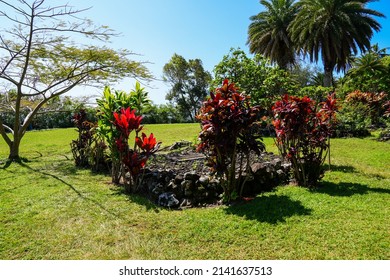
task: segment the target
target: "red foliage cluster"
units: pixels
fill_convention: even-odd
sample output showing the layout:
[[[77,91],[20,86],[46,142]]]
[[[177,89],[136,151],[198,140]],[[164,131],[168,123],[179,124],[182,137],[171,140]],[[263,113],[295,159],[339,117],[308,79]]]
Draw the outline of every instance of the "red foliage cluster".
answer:
[[[121,161],[124,166],[124,171],[130,172],[133,181],[137,181],[137,177],[145,166],[149,157],[157,151],[161,143],[157,142],[152,132],[148,138],[143,132],[142,134],[142,138],[138,137],[138,133],[142,130],[141,121],[143,116],[137,116],[136,111],[129,108],[124,109],[122,108],[120,113],[114,113],[114,125],[119,132],[119,137],[115,139],[115,143],[120,155]],[[134,149],[129,148],[129,136],[133,130],[136,132]],[[130,189],[134,182],[130,180]]]
[[[272,109],[274,116],[273,124],[275,128],[277,145],[282,155],[290,160],[293,166],[295,177],[299,184],[306,186],[315,186],[322,175],[321,166],[324,162],[329,145],[327,141],[332,132],[332,128],[336,120],[335,115],[337,108],[337,103],[334,95],[329,95],[326,101],[318,104],[313,100],[307,97],[302,98],[286,95],[281,100],[276,102]]]
[[[130,110],[130,108],[126,109],[122,108],[120,113],[114,112],[113,116],[115,120],[114,124],[124,137],[128,138],[131,131],[140,129],[139,128],[142,120],[142,116],[138,116],[135,114],[137,110]]]
[[[210,98],[204,102],[197,117],[201,122],[202,129],[199,135],[200,143],[197,150],[206,153],[209,167],[222,178],[225,183],[224,189],[225,193],[225,197],[228,201],[232,193],[236,188],[235,168],[238,154],[242,158],[251,151],[258,152],[264,150],[264,146],[258,133],[256,133],[256,125],[259,118],[260,108],[256,106],[250,107],[249,97],[242,93],[237,92],[235,85],[224,80],[222,87],[216,89],[215,94],[210,92]]]
[[[371,106],[377,106],[386,98],[387,94],[383,92],[379,93],[366,92],[362,92],[358,90],[357,90],[350,93],[346,96],[346,101],[349,102],[360,102],[364,104],[368,104]]]

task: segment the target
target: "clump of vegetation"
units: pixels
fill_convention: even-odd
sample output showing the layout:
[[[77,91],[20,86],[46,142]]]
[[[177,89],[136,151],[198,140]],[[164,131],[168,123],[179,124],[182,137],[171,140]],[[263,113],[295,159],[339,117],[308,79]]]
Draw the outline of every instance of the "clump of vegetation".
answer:
[[[150,105],[150,101],[144,88],[137,82],[134,90],[129,93],[118,91],[111,92],[110,88],[106,87],[103,93],[103,97],[97,100],[98,106],[97,115],[98,123],[93,123],[87,120],[87,115],[84,109],[74,115],[73,120],[78,132],[78,139],[72,141],[71,145],[73,156],[75,160],[76,166],[91,167],[95,170],[101,170],[102,164],[109,167],[113,183],[118,184],[123,183],[127,192],[136,192],[139,184],[139,175],[144,167],[149,157],[153,155],[158,149],[160,145],[156,140],[152,132],[148,138],[143,132],[140,137],[139,134],[143,127],[141,124],[142,116],[136,114],[136,110],[141,111],[145,109]],[[129,142],[129,136],[132,131],[135,131],[135,136],[134,147],[130,149]]]
[[[256,131],[260,111],[260,107],[250,105],[250,97],[242,93],[237,92],[234,84],[224,80],[222,87],[216,89],[215,94],[211,92],[209,100],[205,101],[197,117],[201,122],[202,129],[199,135],[200,142],[197,149],[207,156],[207,162],[211,169],[220,179],[224,194],[224,201],[229,202],[241,194],[243,186],[242,177],[244,172],[247,172],[249,167],[249,157],[251,152],[259,153],[266,148],[260,136]]]
[[[362,104],[364,109],[363,113],[369,116],[371,121],[372,125],[379,125],[379,119],[383,113],[384,109],[383,104],[387,97],[387,94],[383,92],[379,93],[366,92],[362,92],[358,90],[352,92],[347,95],[345,101],[349,103],[356,104]]]
[[[139,176],[142,170],[145,166],[149,157],[153,155],[158,149],[161,143],[157,143],[156,139],[152,132],[148,138],[143,132],[141,137],[138,136],[144,126],[141,126],[142,116],[136,115],[136,109],[132,110],[129,108],[122,108],[120,113],[114,112],[114,126],[118,133],[116,133],[117,136],[113,139],[119,155],[120,161],[122,165],[120,169],[121,173],[120,178],[121,176],[127,192],[134,192],[138,191],[139,181]],[[135,133],[135,143],[133,148],[130,148],[129,143],[130,134],[134,131]],[[127,171],[131,176],[126,176]]]
[[[72,119],[78,133],[78,137],[76,140],[72,140],[71,144],[71,149],[76,166],[83,167],[89,167],[95,171],[101,171],[107,169],[107,167],[109,160],[106,154],[107,147],[103,140],[99,137],[96,133],[97,124],[88,120],[87,116],[87,112],[82,108],[78,113],[75,113]]]
[[[333,95],[329,95],[325,102],[318,103],[307,97],[302,98],[286,95],[281,100],[276,102],[273,108],[274,119],[273,123],[276,133],[276,143],[279,150],[282,155],[291,162],[294,176],[295,179],[299,185],[307,187],[315,187],[324,174],[323,164],[326,158],[330,148],[330,143],[328,140],[332,133],[333,126],[336,120],[335,116],[337,108],[336,101]]]
[[[120,113],[122,108],[136,108],[139,110],[143,110],[150,105],[150,101],[147,96],[148,94],[144,89],[140,87],[139,83],[137,82],[134,90],[128,93],[121,91],[111,91],[110,87],[105,87],[101,98],[97,99],[98,109],[97,113],[98,123],[97,132],[99,136],[103,138],[108,147],[111,160],[111,170],[112,182],[119,185],[123,173],[121,169],[121,161],[119,152],[115,142],[119,137],[119,131],[115,128],[114,121],[115,123],[114,113]]]

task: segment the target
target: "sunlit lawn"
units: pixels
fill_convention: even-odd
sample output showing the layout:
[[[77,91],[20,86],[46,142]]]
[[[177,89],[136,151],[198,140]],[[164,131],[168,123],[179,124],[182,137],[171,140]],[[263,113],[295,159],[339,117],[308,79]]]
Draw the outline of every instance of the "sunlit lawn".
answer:
[[[337,139],[332,141],[332,171],[327,173],[320,188],[314,191],[292,186],[280,186],[275,191],[259,195],[253,202],[229,207],[223,206],[213,208],[176,211],[158,208],[143,198],[124,195],[121,189],[112,185],[109,176],[75,168],[71,156],[69,143],[77,136],[73,128],[27,133],[22,143],[22,156],[28,160],[20,164],[4,165],[7,152],[5,143],[0,139],[0,192],[0,259],[390,259],[390,144],[378,142],[370,138],[360,139]],[[199,128],[198,124],[146,126],[147,132],[153,132],[165,146],[179,140],[195,141]],[[270,137],[266,141],[269,150],[277,152]]]

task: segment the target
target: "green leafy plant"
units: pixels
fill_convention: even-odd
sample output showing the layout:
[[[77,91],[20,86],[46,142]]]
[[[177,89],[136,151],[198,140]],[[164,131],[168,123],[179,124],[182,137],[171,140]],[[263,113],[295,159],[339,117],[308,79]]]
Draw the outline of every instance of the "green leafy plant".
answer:
[[[378,125],[380,117],[383,115],[384,107],[383,106],[385,103],[387,96],[387,94],[383,92],[379,93],[367,92],[363,92],[356,90],[347,95],[345,101],[354,104],[362,104],[365,108],[362,113],[369,116],[371,121],[371,125]]]
[[[302,98],[286,95],[281,100],[276,102],[272,109],[274,116],[273,124],[275,128],[276,136],[276,143],[281,155],[290,161],[293,169],[294,177],[298,184],[307,187],[315,187],[324,174],[323,164],[329,151],[330,147],[329,137],[332,133],[332,129],[336,120],[335,115],[337,109],[336,100],[333,95],[329,95],[325,102],[318,103],[307,97]]]
[[[370,131],[368,129],[371,123],[370,118],[367,118],[367,114],[364,114],[367,108],[362,104],[354,104],[347,102],[343,102],[337,114],[337,122],[333,132],[332,137],[365,137],[370,135]]]
[[[74,115],[72,119],[78,133],[78,139],[71,141],[71,149],[76,166],[85,167],[91,167],[92,170],[96,171],[100,171],[105,170],[108,164],[108,158],[106,152],[107,147],[103,140],[99,137],[96,131],[97,124],[90,121],[88,119],[86,110],[82,109]]]
[[[224,201],[229,202],[237,197],[241,195],[243,186],[245,182],[243,179],[243,173],[248,171],[250,155],[251,152],[259,153],[265,149],[264,144],[256,129],[259,117],[260,107],[256,106],[252,107],[249,101],[250,97],[238,92],[233,83],[229,84],[227,78],[223,83],[222,87],[216,89],[215,94],[211,93],[209,99],[204,102],[197,117],[201,122],[202,129],[199,135],[198,151],[203,152],[207,158],[207,162],[211,169],[220,178],[222,187],[224,191]]]
[[[123,174],[122,166],[119,152],[115,142],[119,137],[119,132],[115,127],[114,123],[115,121],[114,114],[120,112],[122,108],[137,108],[137,110],[142,111],[150,105],[150,101],[147,96],[145,89],[140,86],[139,82],[137,82],[134,90],[129,93],[122,91],[112,91],[108,86],[104,88],[103,95],[100,99],[97,99],[98,109],[97,113],[98,123],[97,133],[105,142],[109,148],[111,160],[111,169],[112,183],[119,184]]]
[[[94,140],[93,137],[95,133],[94,130],[95,124],[87,120],[87,115],[85,110],[81,110],[74,115],[72,119],[76,127],[78,134],[78,139],[71,142],[71,148],[75,162],[76,166],[86,167],[89,166],[89,161],[90,151],[92,144]]]

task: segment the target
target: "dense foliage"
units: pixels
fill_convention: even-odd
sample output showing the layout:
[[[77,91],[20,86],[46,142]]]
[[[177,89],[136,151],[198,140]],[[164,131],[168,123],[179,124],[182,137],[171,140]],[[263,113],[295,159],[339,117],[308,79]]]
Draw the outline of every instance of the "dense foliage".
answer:
[[[163,77],[164,81],[170,84],[171,88],[169,92],[166,96],[166,99],[176,104],[183,117],[193,122],[195,121],[195,117],[200,107],[201,103],[207,95],[210,81],[211,81],[211,74],[203,68],[202,61],[199,59],[189,59],[188,61],[183,57],[177,54],[174,54],[171,59],[163,68]]]
[[[268,59],[258,54],[251,58],[241,49],[234,49],[232,48],[228,54],[224,56],[222,60],[214,67],[214,78],[211,84],[213,90],[223,83],[225,79],[235,81],[235,85],[239,90],[247,95],[251,96],[251,103],[270,109],[272,104],[272,100],[278,97],[283,93],[294,93],[298,88],[298,83],[295,78],[289,72],[273,66],[270,63]]]
[[[210,93],[210,98],[204,102],[197,117],[201,123],[202,129],[199,135],[200,142],[197,149],[206,155],[208,164],[213,172],[221,179],[221,183],[224,191],[224,199],[227,203],[241,195],[243,185],[242,178],[243,173],[248,171],[249,165],[250,153],[254,152],[258,154],[263,151],[265,147],[260,136],[257,132],[257,127],[260,111],[260,107],[250,105],[250,97],[237,91],[233,83],[229,84],[228,80],[224,80],[222,87],[216,89],[214,93]]]
[[[282,100],[276,102],[273,107],[274,119],[273,123],[276,133],[276,143],[281,154],[292,163],[295,179],[299,185],[307,187],[315,187],[320,178],[323,176],[324,171],[322,166],[330,149],[330,144],[328,140],[332,133],[332,129],[335,122],[335,114],[337,109],[336,100],[333,95],[329,95],[325,102],[318,103],[307,97],[303,98],[285,95]]]
[[[109,160],[106,151],[107,146],[104,142],[96,133],[97,124],[95,122],[91,122],[88,118],[86,111],[82,109],[77,113],[75,113],[72,119],[78,133],[78,139],[71,141],[71,148],[73,156],[76,166],[85,167],[89,167],[95,171],[100,171],[104,170],[108,168]]]

